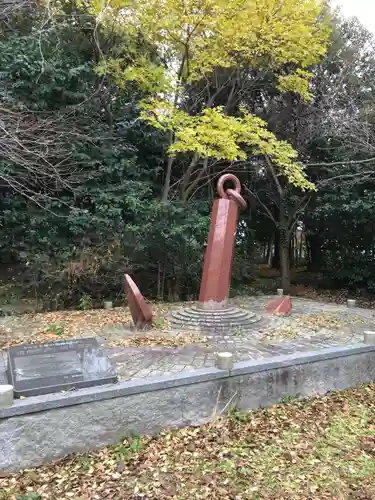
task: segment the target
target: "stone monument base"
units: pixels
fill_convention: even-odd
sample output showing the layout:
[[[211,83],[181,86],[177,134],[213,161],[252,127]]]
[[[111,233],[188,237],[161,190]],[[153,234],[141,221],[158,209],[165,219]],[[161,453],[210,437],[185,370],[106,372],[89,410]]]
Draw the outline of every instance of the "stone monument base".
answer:
[[[258,322],[261,318],[259,315],[240,308],[230,307],[224,309],[208,310],[198,306],[190,308],[172,312],[170,319],[171,328],[175,330],[187,330],[213,332],[225,332],[236,328],[240,328],[244,330],[250,329],[254,323]]]

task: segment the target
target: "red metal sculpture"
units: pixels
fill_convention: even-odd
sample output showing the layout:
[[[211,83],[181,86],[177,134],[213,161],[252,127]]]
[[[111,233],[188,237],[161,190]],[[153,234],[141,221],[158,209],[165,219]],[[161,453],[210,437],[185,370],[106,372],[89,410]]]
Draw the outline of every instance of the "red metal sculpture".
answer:
[[[289,296],[284,296],[286,297],[282,297],[275,299],[269,303],[266,307],[267,312],[272,313],[270,314],[281,316],[288,315],[290,312],[292,308],[292,304],[291,297]]]
[[[151,307],[147,305],[143,296],[139,290],[137,286],[131,277],[127,273],[124,276],[124,284],[129,306],[130,310],[134,323],[137,328],[144,328],[152,324],[152,311]]]
[[[235,176],[231,174],[224,174],[218,181],[217,188],[219,199],[214,201],[212,210],[211,221],[205,258],[199,298],[201,308],[211,310],[227,308],[227,302],[229,290],[238,216],[238,210],[246,208],[247,204],[241,195],[241,187],[239,179]],[[234,184],[234,189],[230,188],[224,189],[225,182],[230,182]]]

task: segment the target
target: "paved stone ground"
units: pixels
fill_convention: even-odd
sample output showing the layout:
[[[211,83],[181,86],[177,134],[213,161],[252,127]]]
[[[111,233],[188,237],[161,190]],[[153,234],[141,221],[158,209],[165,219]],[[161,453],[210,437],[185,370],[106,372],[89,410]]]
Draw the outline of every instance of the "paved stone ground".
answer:
[[[213,366],[217,351],[233,351],[236,361],[266,358],[281,354],[291,354],[297,351],[311,351],[333,346],[347,345],[362,341],[364,329],[375,330],[375,310],[362,308],[349,309],[345,306],[332,303],[324,303],[301,298],[293,298],[293,309],[288,317],[275,317],[265,312],[265,306],[274,296],[256,297],[238,297],[230,300],[230,305],[247,309],[259,315],[260,320],[252,325],[250,329],[233,328],[225,332],[210,333],[196,332],[201,339],[198,343],[191,344],[181,347],[146,346],[142,347],[109,347],[114,341],[134,337],[135,332],[122,325],[98,325],[95,333],[81,332],[86,335],[96,335],[114,364],[121,379],[143,378]],[[11,321],[15,332],[28,331],[25,317],[10,317],[1,319],[4,325]],[[171,339],[188,337],[193,332],[175,331],[161,331],[162,337]],[[141,332],[142,337],[147,336],[147,332]],[[2,363],[0,355],[0,373]],[[191,302],[187,307],[193,306]]]
[[[116,366],[121,379],[142,378],[186,371],[190,371],[200,368],[214,366],[217,351],[233,351],[236,361],[265,358],[282,354],[291,354],[297,351],[312,351],[334,346],[347,345],[362,341],[364,329],[375,329],[375,310],[360,308],[349,309],[344,305],[330,304],[299,298],[293,298],[293,311],[288,317],[273,317],[265,312],[265,306],[274,297],[265,296],[261,297],[236,298],[231,300],[231,305],[248,309],[260,315],[262,319],[253,325],[252,330],[244,331],[234,329],[226,334],[205,334],[205,340],[198,344],[179,348],[151,347],[105,349],[108,355]],[[169,332],[169,334],[178,336],[179,332]]]

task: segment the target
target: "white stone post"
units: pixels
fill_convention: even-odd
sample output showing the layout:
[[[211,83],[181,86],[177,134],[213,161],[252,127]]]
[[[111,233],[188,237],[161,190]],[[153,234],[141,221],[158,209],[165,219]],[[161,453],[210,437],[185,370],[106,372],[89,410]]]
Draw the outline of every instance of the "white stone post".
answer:
[[[231,370],[233,367],[233,353],[229,352],[219,352],[218,354],[217,352],[216,363],[216,367],[221,370]]]
[[[364,331],[364,343],[368,345],[375,345],[375,331]]]
[[[14,389],[12,385],[0,385],[0,408],[7,408],[12,406],[13,405],[14,397]]]

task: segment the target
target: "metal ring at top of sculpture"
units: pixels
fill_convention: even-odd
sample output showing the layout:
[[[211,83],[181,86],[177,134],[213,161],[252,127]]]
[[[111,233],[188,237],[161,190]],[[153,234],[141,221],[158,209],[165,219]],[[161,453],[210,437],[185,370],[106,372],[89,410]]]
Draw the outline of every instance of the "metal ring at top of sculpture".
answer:
[[[235,175],[231,174],[223,174],[219,179],[217,185],[217,190],[219,197],[225,199],[229,199],[236,202],[239,207],[243,209],[247,207],[247,203],[241,195],[241,185],[239,179]],[[224,185],[226,181],[231,181],[234,185],[234,189],[228,189],[224,191]]]
[[[241,185],[239,180],[235,175],[231,174],[223,174],[219,179],[217,185],[217,191],[220,198],[228,199],[228,196],[224,190],[224,186],[225,182],[230,181],[234,184],[235,189],[240,195],[241,191]]]
[[[235,190],[228,188],[226,191],[226,193],[229,199],[236,202],[240,209],[245,209],[247,208],[247,204],[245,200],[242,196],[241,194],[240,194]]]

